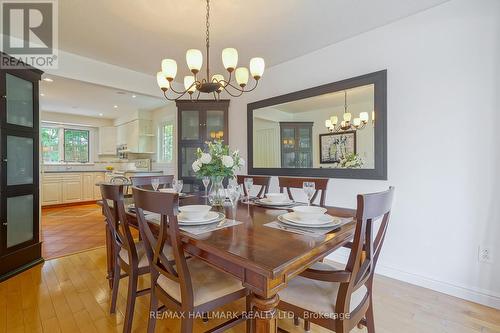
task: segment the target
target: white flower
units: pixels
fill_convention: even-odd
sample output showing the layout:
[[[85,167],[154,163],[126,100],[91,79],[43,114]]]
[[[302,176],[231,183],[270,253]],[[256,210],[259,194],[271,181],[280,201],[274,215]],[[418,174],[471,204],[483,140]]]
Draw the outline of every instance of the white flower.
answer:
[[[204,164],[209,164],[212,160],[212,156],[208,153],[203,153],[200,158],[199,161]]]
[[[239,161],[239,163],[238,163],[240,167],[243,167],[245,164],[245,160],[242,158],[240,158]]]
[[[233,166],[234,162],[233,158],[231,156],[225,155],[221,157],[222,162],[225,167],[229,168]]]
[[[194,172],[196,172],[200,171],[202,164],[203,163],[199,160],[195,160],[192,165],[192,168]]]

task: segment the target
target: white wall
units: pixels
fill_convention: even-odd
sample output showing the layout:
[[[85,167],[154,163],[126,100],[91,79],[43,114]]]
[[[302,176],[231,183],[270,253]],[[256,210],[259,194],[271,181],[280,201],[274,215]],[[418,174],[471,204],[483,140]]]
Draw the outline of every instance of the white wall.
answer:
[[[500,179],[497,175],[500,165],[499,136],[496,131],[500,118],[500,0],[455,0],[271,68],[264,74],[260,88],[244,97],[232,100],[230,114],[230,145],[246,153],[246,103],[384,69],[388,69],[388,181],[348,180],[332,179],[327,197],[328,204],[354,207],[356,194],[386,189],[390,185],[396,186],[397,195],[394,203],[393,216],[378,268],[380,273],[500,308],[500,197],[496,192],[500,185]],[[493,249],[495,264],[479,264],[478,259],[478,248],[481,243]]]

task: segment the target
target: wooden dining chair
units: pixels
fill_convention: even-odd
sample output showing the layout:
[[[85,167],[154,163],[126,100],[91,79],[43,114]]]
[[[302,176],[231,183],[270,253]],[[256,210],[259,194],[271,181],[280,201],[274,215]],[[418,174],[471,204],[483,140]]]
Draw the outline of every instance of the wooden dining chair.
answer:
[[[136,297],[150,293],[150,288],[137,291],[138,276],[149,273],[149,263],[146,253],[146,249],[143,241],[135,242],[130,230],[126,216],[123,198],[123,185],[101,184],[100,187],[102,198],[103,209],[107,225],[111,234],[113,253],[114,266],[112,294],[110,312],[115,314],[119,287],[119,283],[122,278],[129,277],[127,299],[123,332],[131,332]],[[165,252],[165,256],[173,258],[172,253]],[[125,274],[120,273],[123,270]]]
[[[150,313],[157,313],[160,301],[169,310],[181,314],[181,333],[192,333],[194,318],[205,314],[213,310],[247,296],[247,310],[250,309],[248,292],[242,285],[241,281],[208,265],[204,261],[194,258],[187,260],[184,254],[184,245],[181,240],[177,217],[174,213],[178,200],[178,194],[147,191],[133,186],[133,193],[140,232],[147,245],[148,256],[151,268],[151,290]],[[241,314],[210,330],[210,333],[223,332],[245,320]],[[144,211],[160,214],[158,237],[144,217]],[[171,248],[174,256],[174,262],[169,261],[164,255],[162,250],[166,247]],[[156,320],[154,315],[149,317],[148,326],[148,333],[154,332]]]
[[[361,195],[357,196],[356,228],[353,240],[350,246],[351,250],[347,264],[344,269],[322,262],[318,262],[297,277],[292,279],[284,290],[279,293],[280,301],[278,308],[284,311],[292,311],[296,317],[306,318],[311,322],[338,333],[347,333],[359,324],[366,326],[369,333],[375,333],[373,309],[373,282],[374,272],[386,233],[389,222],[394,191],[394,187],[390,187],[387,191]],[[380,220],[380,225],[375,237],[375,224]]]
[[[257,195],[258,198],[262,198],[268,193],[270,184],[271,177],[267,176],[260,176],[242,175],[238,175],[237,178],[237,183],[238,185],[242,185],[244,194],[246,196],[248,196],[247,190],[244,184],[245,177],[246,178],[252,178],[253,180],[253,185],[261,186],[260,187],[260,189]]]
[[[153,189],[152,185],[152,179],[159,179],[159,188],[167,188],[172,187],[174,176],[172,175],[161,175],[157,176],[140,176],[130,177],[133,186],[145,189],[149,189],[149,190]]]
[[[302,189],[304,182],[315,182],[315,192],[311,198],[310,202],[312,205],[320,193],[320,197],[319,206],[325,206],[326,194],[327,187],[329,179],[327,178],[309,178],[287,177],[278,177],[280,190],[281,194],[286,189],[288,195],[291,200],[294,200],[291,189],[294,188],[298,188]]]
[[[115,176],[110,179],[110,183],[113,184],[119,185],[123,185],[123,192],[124,194],[128,194],[128,189],[131,182],[129,181],[131,180],[124,176]]]

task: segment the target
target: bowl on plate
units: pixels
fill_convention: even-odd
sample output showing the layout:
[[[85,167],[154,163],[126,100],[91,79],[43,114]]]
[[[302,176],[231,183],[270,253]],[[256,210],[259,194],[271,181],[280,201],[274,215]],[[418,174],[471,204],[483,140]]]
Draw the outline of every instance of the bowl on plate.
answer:
[[[202,219],[206,216],[211,209],[213,207],[206,205],[187,205],[185,206],[180,206],[179,209],[185,219],[191,220],[195,220]]]
[[[271,202],[275,203],[280,202],[284,202],[286,198],[284,194],[282,193],[267,193],[266,196],[267,199]]]
[[[310,220],[315,221],[321,218],[327,211],[325,208],[316,206],[298,206],[293,208],[293,210],[296,216],[301,220],[306,221]]]

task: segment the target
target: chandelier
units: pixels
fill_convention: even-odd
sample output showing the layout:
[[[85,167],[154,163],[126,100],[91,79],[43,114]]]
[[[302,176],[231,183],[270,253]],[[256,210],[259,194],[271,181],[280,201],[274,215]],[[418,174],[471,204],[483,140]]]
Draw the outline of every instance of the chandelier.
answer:
[[[161,64],[162,71],[157,73],[157,82],[167,100],[174,101],[179,99],[187,93],[192,101],[193,99],[193,94],[197,92],[195,100],[198,100],[201,93],[213,94],[215,100],[220,100],[220,94],[224,91],[233,97],[240,97],[243,93],[252,91],[257,87],[259,79],[262,77],[265,67],[265,63],[263,58],[257,57],[251,59],[249,64],[250,72],[255,81],[254,86],[250,89],[246,89],[249,79],[249,70],[245,67],[237,67],[238,59],[238,53],[236,49],[232,48],[225,48],[222,52],[222,60],[224,67],[228,73],[227,80],[222,74],[214,74],[211,78],[210,65],[210,36],[209,29],[210,25],[209,21],[210,15],[210,0],[206,0],[206,78],[199,78],[199,74],[202,67],[203,60],[203,56],[201,51],[197,49],[189,49],[186,53],[186,60],[188,67],[193,75],[184,76],[184,90],[178,91],[175,90],[172,83],[177,73],[177,64],[175,60],[171,59],[164,59]],[[168,91],[172,91],[175,95],[171,97],[168,96]],[[233,78],[233,71],[236,82],[232,82]]]
[[[337,116],[331,116],[329,119],[325,120],[325,125],[331,133],[336,133],[349,130],[359,130],[363,129],[367,125],[369,118],[368,112],[361,112],[357,118],[352,119],[352,114],[348,112],[347,95],[347,89],[344,92],[344,108],[343,119],[339,124],[339,120]],[[374,123],[375,118],[374,111],[372,113],[372,122]]]

